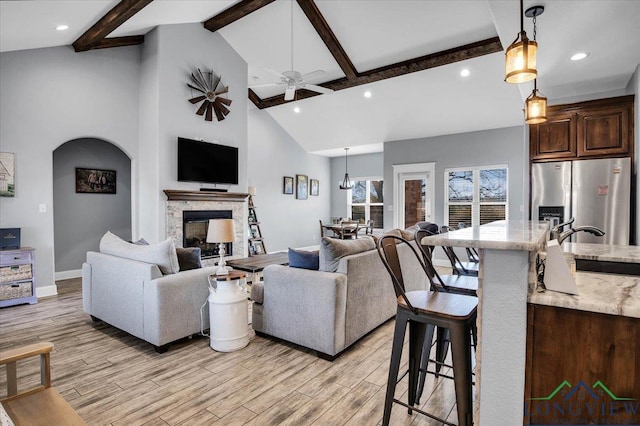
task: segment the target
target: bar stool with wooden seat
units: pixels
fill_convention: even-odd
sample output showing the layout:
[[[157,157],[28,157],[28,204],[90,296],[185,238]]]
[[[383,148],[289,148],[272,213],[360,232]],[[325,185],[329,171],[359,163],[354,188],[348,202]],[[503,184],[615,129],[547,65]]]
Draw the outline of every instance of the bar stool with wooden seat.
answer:
[[[416,408],[418,380],[424,341],[433,335],[434,327],[440,327],[449,330],[451,337],[452,356],[457,409],[459,425],[472,425],[471,329],[475,323],[477,312],[477,298],[434,290],[406,291],[396,245],[404,243],[410,247],[416,258],[427,274],[427,270],[417,250],[403,238],[391,235],[381,237],[378,243],[378,252],[383,263],[390,275],[397,298],[397,313],[382,424],[389,425],[392,406],[394,402],[407,407],[410,415],[413,410],[448,425],[452,424],[431,414]],[[407,324],[409,327],[409,383],[407,404],[394,398]]]

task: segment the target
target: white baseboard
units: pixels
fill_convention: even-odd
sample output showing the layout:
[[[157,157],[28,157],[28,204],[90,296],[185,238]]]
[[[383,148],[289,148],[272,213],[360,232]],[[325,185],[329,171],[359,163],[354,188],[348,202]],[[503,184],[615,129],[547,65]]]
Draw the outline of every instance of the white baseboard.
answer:
[[[82,272],[81,268],[76,270],[72,270],[56,272],[55,275],[55,280],[63,280],[76,278],[80,278],[82,276]]]
[[[51,286],[40,287],[36,287],[36,294],[37,298],[39,298],[53,296],[57,295],[57,286],[55,285],[49,285]]]

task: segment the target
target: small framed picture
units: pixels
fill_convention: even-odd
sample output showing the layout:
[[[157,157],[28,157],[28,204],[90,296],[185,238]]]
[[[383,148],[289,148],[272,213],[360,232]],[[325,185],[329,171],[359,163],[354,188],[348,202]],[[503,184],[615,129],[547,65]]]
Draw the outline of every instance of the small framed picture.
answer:
[[[305,175],[296,175],[296,199],[306,200],[308,197],[309,190],[308,177]]]
[[[310,179],[310,195],[313,196],[318,196],[319,194],[319,180],[315,179]]]
[[[15,197],[15,157],[14,153],[4,152],[0,152],[0,197]]]
[[[253,245],[255,255],[265,254],[265,250],[262,241],[255,241]]]
[[[76,168],[76,181],[75,185],[76,193],[93,193],[116,194],[116,170],[108,170],[84,168]]]
[[[284,176],[283,181],[283,193],[286,194],[293,194],[294,192],[294,178],[289,176]]]

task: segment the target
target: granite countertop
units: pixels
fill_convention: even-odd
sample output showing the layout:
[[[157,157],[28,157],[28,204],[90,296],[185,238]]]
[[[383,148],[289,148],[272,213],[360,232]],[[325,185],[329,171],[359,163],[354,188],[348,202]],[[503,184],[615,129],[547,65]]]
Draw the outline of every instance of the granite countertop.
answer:
[[[466,228],[432,236],[426,237],[422,240],[425,244],[458,247],[470,247],[482,249],[516,250],[523,251],[537,251],[543,248],[547,238],[548,228],[548,222],[526,221],[497,221],[488,224]]]
[[[574,254],[576,259],[613,262],[632,263],[640,263],[640,246],[628,246],[582,243],[563,243],[562,248],[564,252],[569,252]]]
[[[583,272],[577,272],[575,281],[578,289],[578,295],[571,295],[548,290],[530,293],[527,298],[529,303],[573,309],[592,312],[640,318],[640,276],[629,276],[614,274]]]

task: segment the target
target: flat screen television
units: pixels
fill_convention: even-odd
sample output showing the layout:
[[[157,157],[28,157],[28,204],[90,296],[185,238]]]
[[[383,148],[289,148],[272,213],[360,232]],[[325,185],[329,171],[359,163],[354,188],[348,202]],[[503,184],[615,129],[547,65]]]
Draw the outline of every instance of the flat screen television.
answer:
[[[193,140],[180,137],[178,139],[178,181],[196,182],[218,184],[238,184],[238,148],[224,145]]]

